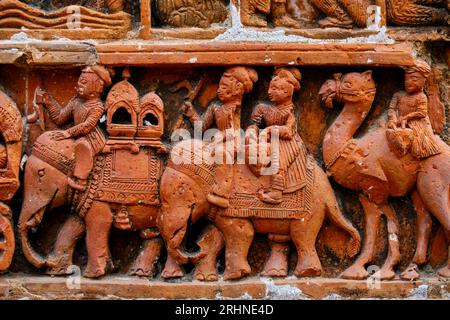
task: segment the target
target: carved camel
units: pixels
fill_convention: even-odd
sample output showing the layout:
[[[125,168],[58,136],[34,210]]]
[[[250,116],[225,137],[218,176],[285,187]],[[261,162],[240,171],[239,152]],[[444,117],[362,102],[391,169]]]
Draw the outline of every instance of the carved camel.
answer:
[[[417,211],[418,226],[425,226],[431,222],[427,212],[431,212],[442,225],[448,237],[450,236],[450,210],[449,197],[450,175],[450,148],[443,141],[437,139],[444,152],[421,161],[414,158],[408,153],[400,158],[389,148],[386,136],[386,128],[382,127],[374,128],[359,138],[353,137],[371,109],[376,90],[371,70],[361,73],[350,73],[343,75],[335,75],[335,79],[326,81],[318,94],[327,107],[333,107],[333,101],[344,103],[344,108],[328,130],[323,141],[323,155],[328,172],[336,182],[345,188],[361,192],[359,198],[366,216],[365,238],[362,252],[353,265],[344,271],[342,277],[350,279],[362,279],[370,276],[363,266],[373,260],[377,231],[382,213],[387,217],[389,240],[389,251],[388,256],[380,271],[380,279],[392,279],[395,275],[393,269],[400,259],[398,236],[398,227],[393,209],[388,202],[389,197],[401,197],[412,193],[412,199]],[[425,262],[427,245],[426,226],[418,229],[418,242],[413,263],[418,264]],[[416,270],[407,270],[402,274],[403,278],[418,278]],[[437,272],[444,277],[450,277],[450,268],[448,264]]]

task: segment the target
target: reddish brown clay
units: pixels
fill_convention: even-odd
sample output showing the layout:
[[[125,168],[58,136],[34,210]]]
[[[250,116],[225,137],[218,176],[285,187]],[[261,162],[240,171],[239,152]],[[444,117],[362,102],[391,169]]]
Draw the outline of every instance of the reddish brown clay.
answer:
[[[11,263],[15,248],[14,230],[12,224],[12,212],[7,204],[13,197],[20,185],[19,176],[19,169],[22,153],[22,140],[23,128],[21,115],[14,101],[0,90],[0,232],[1,236],[0,245],[0,271],[6,271]]]
[[[395,275],[393,269],[400,259],[399,242],[399,228],[395,212],[388,202],[390,196],[403,196],[413,192],[413,201],[417,210],[418,234],[416,253],[412,263],[401,276],[407,279],[414,279],[418,277],[417,265],[425,262],[430,224],[429,211],[440,222],[448,234],[449,220],[448,188],[450,180],[450,149],[438,136],[434,135],[430,120],[430,114],[441,114],[442,105],[426,96],[423,90],[431,71],[430,67],[423,61],[418,60],[415,65],[405,71],[405,92],[396,93],[390,105],[387,127],[381,126],[374,128],[360,138],[353,138],[354,133],[361,125],[372,105],[376,89],[371,70],[362,73],[336,74],[334,79],[327,81],[322,87],[319,94],[326,107],[333,108],[333,101],[344,103],[344,108],[327,132],[323,142],[323,155],[327,170],[337,183],[346,188],[361,192],[360,201],[366,215],[366,223],[364,245],[361,255],[343,274],[344,279],[361,279],[369,276],[364,266],[373,260],[378,226],[382,215],[386,215],[389,247],[388,256],[379,273],[380,279],[392,279]],[[439,271],[440,276],[450,277],[448,264]],[[436,187],[445,192],[435,193]]]
[[[312,3],[328,17],[319,21],[319,25],[325,28],[330,27],[351,28],[354,26],[361,28],[365,28],[368,24],[370,12],[369,6],[376,5],[385,10],[386,19],[390,25],[408,26],[447,25],[448,16],[448,2],[444,0],[431,1],[425,0],[363,0],[359,1],[345,0],[312,0]]]
[[[136,90],[128,81],[130,74],[127,68],[123,74],[124,80],[113,86],[106,99],[106,125],[109,137],[99,127],[99,121],[105,108],[100,98],[104,88],[111,83],[110,72],[102,66],[96,65],[83,70],[77,85],[77,96],[62,110],[53,98],[43,89],[37,88],[37,103],[47,108],[53,121],[60,125],[73,119],[74,125],[65,131],[50,131],[43,134],[36,140],[25,170],[24,200],[19,222],[23,251],[28,260],[37,267],[48,267],[47,274],[64,274],[71,273],[72,258],[77,240],[86,232],[86,243],[88,254],[88,264],[83,275],[87,277],[99,277],[105,274],[107,266],[111,264],[108,241],[111,227],[139,231],[144,242],[141,253],[130,270],[132,274],[149,276],[153,274],[156,261],[162,245],[156,225],[156,215],[159,210],[158,181],[163,166],[157,155],[165,150],[160,140],[164,128],[163,116],[164,108],[162,100],[155,93],[149,93],[140,99]],[[29,229],[39,225],[46,211],[63,205],[70,202],[72,215],[65,223],[58,234],[53,251],[48,258],[43,258],[32,249],[28,236]]]
[[[241,104],[244,94],[250,92],[258,77],[254,70],[243,67],[234,67],[226,70],[221,79],[217,93],[222,104],[212,104],[201,118],[189,103],[185,105],[187,116],[193,121],[204,120],[200,124],[203,131],[216,124],[222,134],[220,140],[214,140],[210,143],[192,140],[182,141],[173,148],[171,159],[161,179],[161,191],[162,209],[160,219],[160,230],[167,244],[168,258],[162,274],[164,278],[181,277],[183,273],[181,266],[190,261],[196,262],[206,258],[208,263],[199,262],[194,277],[200,280],[216,280],[218,276],[215,261],[221,249],[219,245],[200,245],[201,251],[193,257],[185,253],[181,247],[190,222],[195,223],[201,216],[207,216],[214,223],[199,242],[205,242],[205,237],[215,237],[220,245],[222,236],[225,243],[225,265],[224,280],[239,279],[249,274],[251,270],[247,257],[255,232],[266,234],[272,243],[272,252],[263,271],[264,276],[287,276],[288,270],[286,242],[293,241],[297,249],[298,261],[294,274],[298,276],[319,276],[322,272],[322,267],[315,248],[316,238],[326,216],[350,234],[351,239],[347,248],[347,254],[352,257],[358,253],[360,245],[360,233],[342,216],[332,189],[325,174],[311,157],[307,155],[301,139],[296,132],[296,123],[292,109],[292,96],[295,90],[299,90],[301,74],[297,69],[285,68],[277,69],[271,82],[268,95],[274,105],[258,105],[253,112],[252,118],[254,123],[247,131],[245,149],[249,150],[257,139],[257,144],[270,140],[270,149],[279,148],[280,153],[271,160],[280,163],[279,167],[269,173],[270,167],[260,159],[264,157],[263,150],[252,155],[257,157],[256,163],[250,162],[251,156],[243,156],[248,161],[244,164],[232,162],[220,164],[203,160],[202,152],[220,152],[228,142],[234,145],[234,149],[227,149],[229,161],[239,159],[239,137],[234,129],[240,129]],[[280,136],[281,142],[277,146],[275,139],[276,134]],[[193,164],[190,159],[198,159]]]

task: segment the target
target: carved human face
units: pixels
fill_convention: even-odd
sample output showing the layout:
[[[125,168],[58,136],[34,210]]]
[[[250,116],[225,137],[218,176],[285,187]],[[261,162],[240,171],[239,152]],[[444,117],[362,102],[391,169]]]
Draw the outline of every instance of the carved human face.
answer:
[[[219,83],[219,87],[217,91],[218,97],[222,102],[228,102],[242,99],[243,93],[244,92],[242,83],[241,83],[234,78],[229,76],[223,75]]]
[[[273,102],[277,104],[280,104],[285,103],[291,101],[293,95],[294,89],[292,85],[285,80],[277,77],[274,77],[270,83],[269,87],[268,92],[269,99]]]
[[[77,92],[79,97],[84,99],[91,98],[95,97],[99,95],[98,89],[96,83],[97,79],[98,79],[96,75],[92,73],[86,72],[82,72],[82,73],[79,78],[78,81],[76,89]]]
[[[405,88],[406,92],[410,94],[422,91],[424,87],[426,79],[423,75],[418,72],[414,72],[412,73],[406,73],[405,76]]]

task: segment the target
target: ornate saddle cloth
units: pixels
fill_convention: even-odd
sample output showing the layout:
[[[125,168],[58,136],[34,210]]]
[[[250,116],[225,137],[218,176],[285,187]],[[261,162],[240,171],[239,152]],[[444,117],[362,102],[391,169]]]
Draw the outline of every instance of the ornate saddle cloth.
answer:
[[[139,154],[132,154],[127,150],[116,150],[110,153],[97,156],[89,181],[88,190],[82,194],[75,195],[73,210],[83,216],[90,207],[93,201],[95,200],[126,205],[160,205],[159,193],[158,188],[159,179],[162,173],[162,162],[157,156],[154,150],[150,148],[141,148]]]
[[[303,187],[294,192],[283,194],[283,202],[280,204],[270,204],[260,201],[256,194],[235,193],[230,199],[230,207],[224,210],[219,211],[221,215],[226,216],[240,218],[284,219],[303,219],[307,220],[311,217],[312,197],[312,189],[314,181],[314,160],[308,155],[306,169],[306,182]]]

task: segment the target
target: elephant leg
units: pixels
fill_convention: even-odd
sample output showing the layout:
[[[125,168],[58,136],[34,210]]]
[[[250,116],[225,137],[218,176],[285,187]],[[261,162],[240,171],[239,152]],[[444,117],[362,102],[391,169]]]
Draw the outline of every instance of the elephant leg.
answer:
[[[59,231],[53,250],[48,259],[47,264],[49,267],[46,271],[47,274],[54,275],[65,275],[73,273],[71,267],[73,265],[73,261],[72,261],[75,248],[78,241],[84,234],[86,229],[84,223],[80,217],[74,215],[69,217]]]
[[[382,209],[387,219],[388,241],[388,255],[385,262],[382,267],[379,275],[381,280],[389,280],[395,278],[395,273],[393,270],[394,266],[400,261],[400,256],[398,236],[399,229],[398,224],[396,217],[395,212],[391,206],[387,203],[381,206]]]
[[[207,254],[200,260],[196,266],[194,274],[194,279],[202,281],[215,281],[218,279],[217,266],[217,259],[224,246],[224,240],[221,232],[215,226],[211,225],[206,229],[198,243],[201,249],[200,251]]]
[[[85,219],[87,232],[86,241],[88,256],[88,262],[86,270],[84,272],[84,277],[95,278],[102,276],[106,273],[106,266],[110,259],[109,247],[108,244],[109,236],[113,220],[113,216],[108,204],[106,203],[94,201],[91,208],[87,213]]]
[[[181,267],[175,258],[173,258],[168,252],[167,258],[164,269],[163,270],[161,274],[161,277],[165,279],[174,278],[179,278],[184,276],[184,272],[181,268]]]
[[[323,218],[321,219],[311,220],[304,222],[300,220],[295,220],[291,222],[291,237],[297,249],[297,264],[293,274],[298,277],[305,277],[320,276],[322,272],[322,267],[316,249],[316,239],[323,222]]]
[[[431,232],[432,222],[431,216],[425,206],[421,197],[419,193],[415,190],[412,194],[412,201],[414,205],[416,212],[417,218],[416,222],[417,238],[417,242],[416,247],[415,254],[412,261],[403,273],[401,273],[401,278],[407,280],[415,280],[421,277],[418,271],[418,266],[424,264],[426,260],[428,244]]]
[[[365,238],[361,254],[353,264],[342,273],[341,277],[347,279],[366,279],[370,274],[365,270],[364,266],[374,258],[375,250],[376,238],[382,212],[379,207],[365,196],[360,193],[359,199],[364,209],[366,222],[365,223]]]
[[[160,256],[163,243],[161,238],[153,238],[144,240],[143,247],[137,259],[130,270],[130,274],[138,276],[149,277],[153,276],[156,272],[156,264]]]
[[[251,221],[246,219],[231,218],[218,215],[216,218],[216,225],[223,233],[225,240],[225,265],[224,280],[228,280],[239,279],[251,273],[251,268],[247,260],[248,253],[254,236],[254,229]]]
[[[264,268],[260,275],[271,277],[286,277],[288,274],[288,264],[289,246],[290,236],[285,236],[269,235],[270,245],[271,250],[270,255],[264,266]]]

